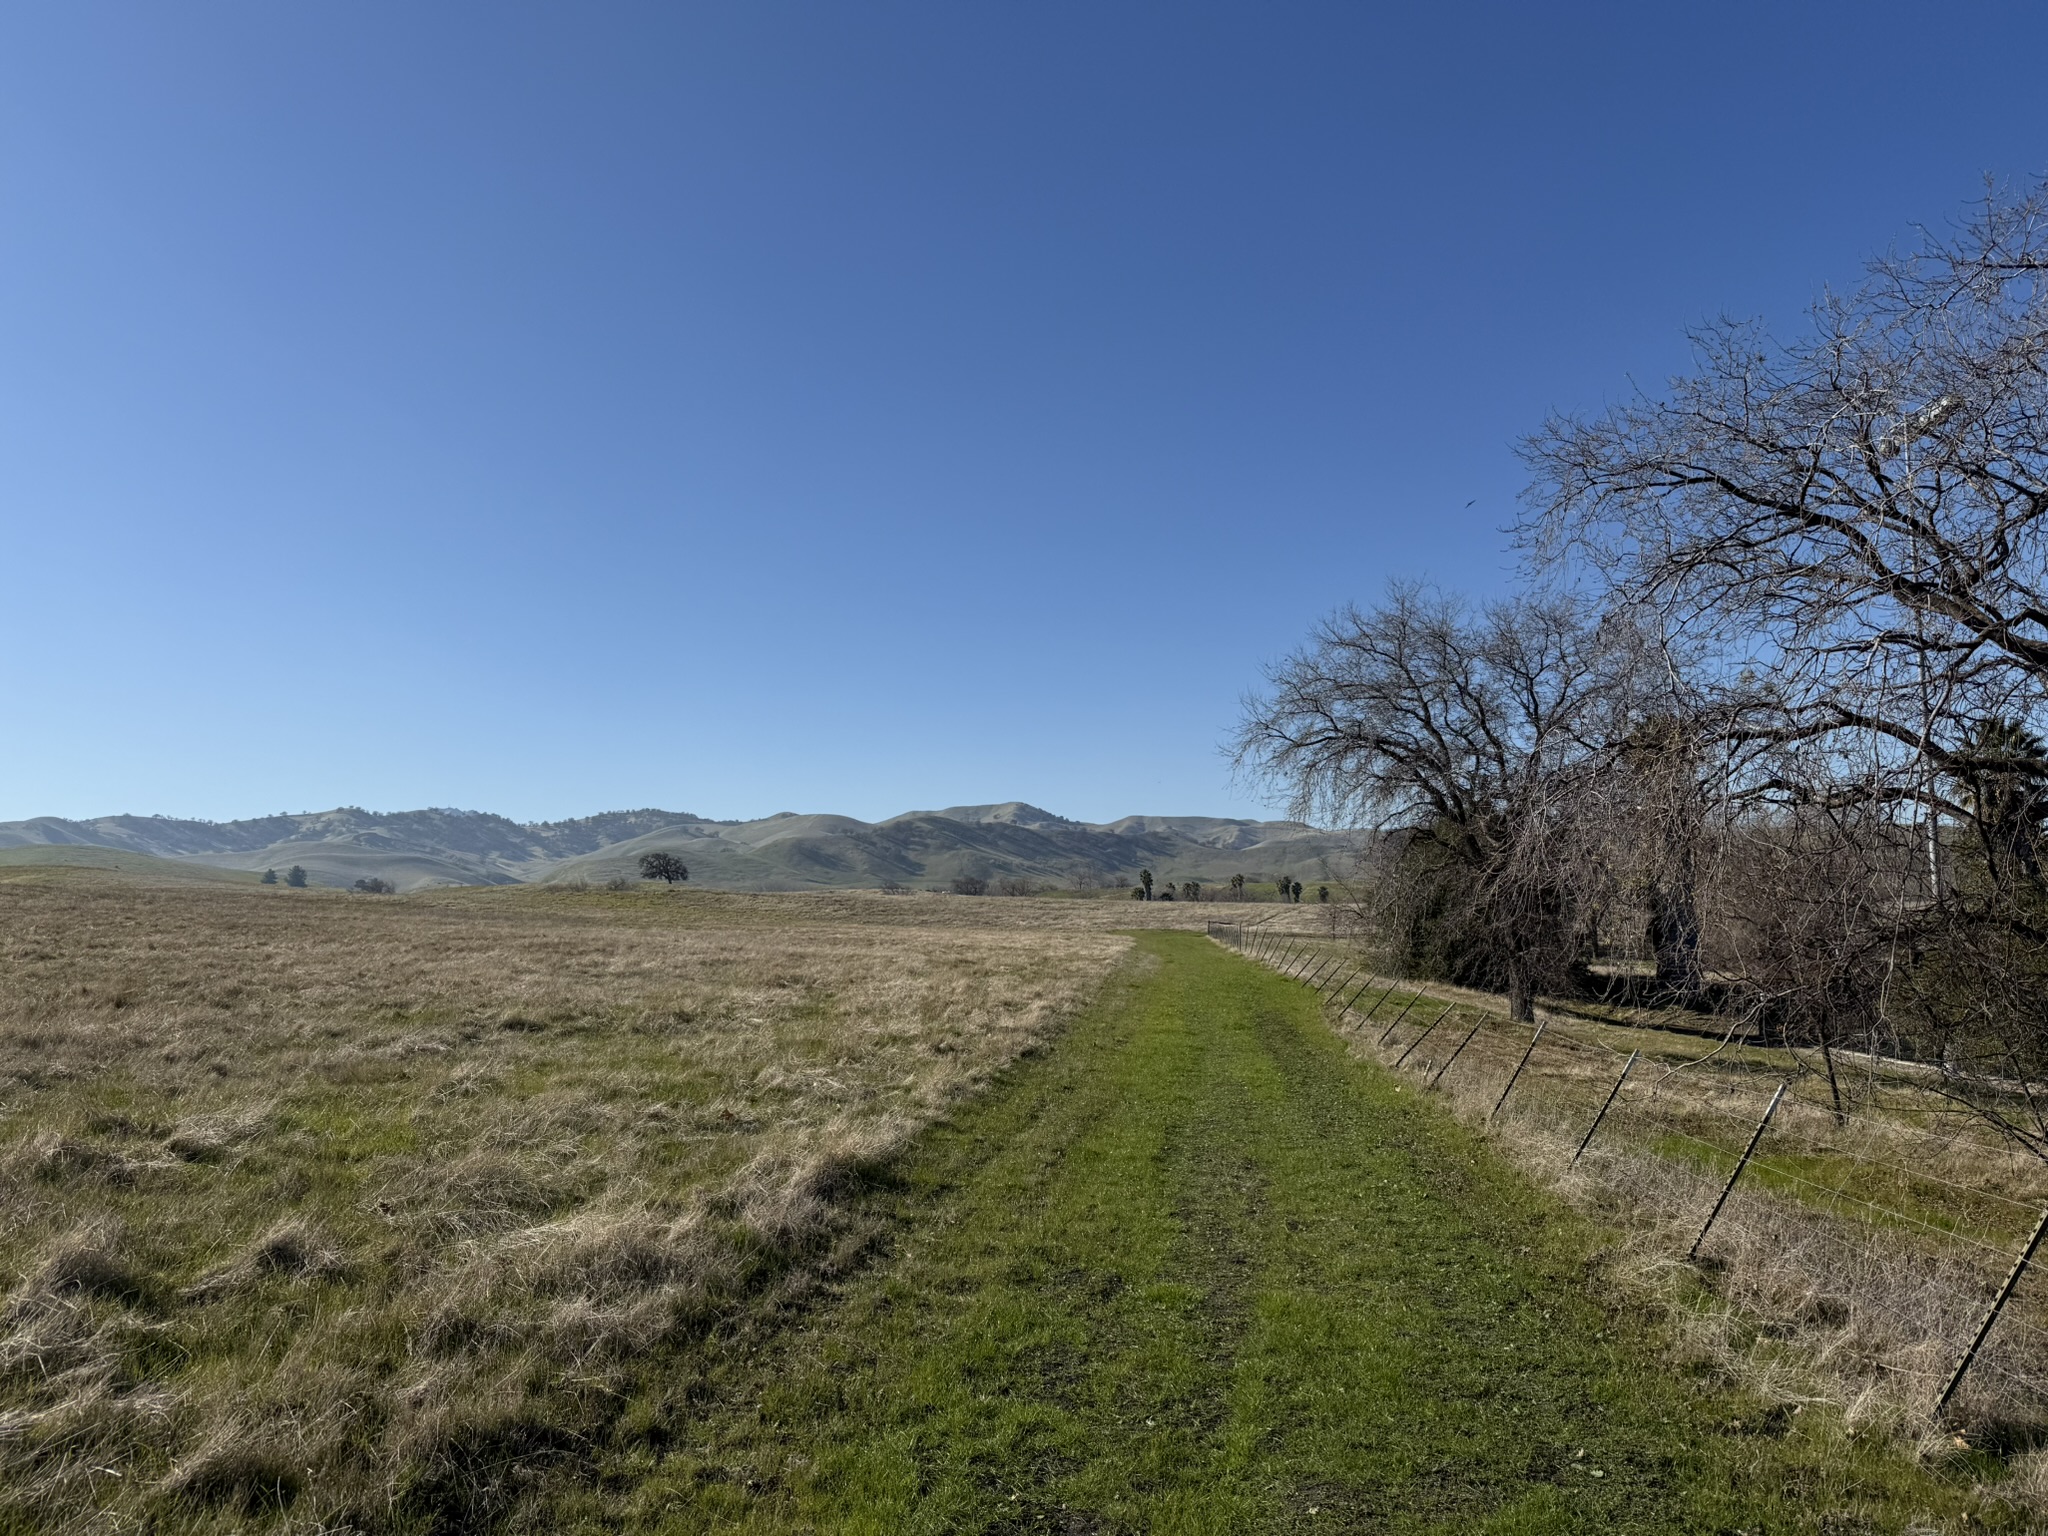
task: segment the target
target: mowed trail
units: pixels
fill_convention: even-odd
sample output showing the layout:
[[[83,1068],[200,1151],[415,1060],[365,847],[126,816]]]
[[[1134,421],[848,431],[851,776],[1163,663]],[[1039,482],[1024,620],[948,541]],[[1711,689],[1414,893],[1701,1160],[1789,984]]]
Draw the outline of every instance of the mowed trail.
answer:
[[[1413,1088],[1347,1056],[1304,992],[1193,935],[1144,934],[1141,960],[1061,1043],[921,1145],[877,1202],[901,1222],[898,1248],[794,1330],[741,1349],[681,1406],[642,1406],[647,1443],[617,1457],[588,1508],[562,1511],[565,1525],[760,1532],[1762,1531],[1895,1529],[1983,1512],[1964,1493],[1869,1449],[1810,1441],[1776,1418],[1684,1379],[1626,1315],[1602,1305],[1595,1230],[1530,1185]]]

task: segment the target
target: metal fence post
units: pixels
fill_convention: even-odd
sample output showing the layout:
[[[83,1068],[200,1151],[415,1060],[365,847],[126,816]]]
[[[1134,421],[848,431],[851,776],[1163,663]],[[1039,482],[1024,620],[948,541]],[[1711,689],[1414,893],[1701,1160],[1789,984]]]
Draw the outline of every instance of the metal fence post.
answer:
[[[1439,1083],[1449,1068],[1479,1031],[1484,1021],[1483,1015],[1472,1027],[1451,1054],[1437,1070],[1426,1086],[1432,1089]]]
[[[1372,1006],[1364,1016],[1366,1020],[1370,1020],[1391,997],[1398,988],[1398,982],[1390,981],[1386,989],[1378,1000]]]
[[[1389,1025],[1379,1038],[1377,1046],[1383,1048],[1390,1039],[1394,1029],[1398,1026],[1399,1020],[1399,1016],[1397,1016],[1395,1022]],[[1430,1025],[1425,1030],[1425,1034],[1432,1029],[1445,1018],[1455,1005],[1447,1003],[1436,1019],[1432,1020]],[[1396,1066],[1401,1063],[1397,1059]]]
[[[1411,994],[1409,1001],[1394,1017],[1386,1031],[1389,1036],[1414,1006],[1422,1000],[1423,995],[1418,991]]]
[[[1933,1410],[1933,1418],[1939,1419],[1992,1329],[2002,1310],[2030,1265],[2048,1230],[2048,1209],[2044,1209],[2023,1248],[2015,1260],[1968,1346],[1957,1361]]]
[[[1325,996],[1326,1001],[1333,999],[1341,992],[1358,973],[1358,969],[1354,968],[1351,972],[1330,987]]]
[[[1371,987],[1377,979],[1376,973],[1369,973],[1364,983],[1360,985],[1342,1005],[1340,1012],[1348,1012],[1362,994]]]
[[[1447,1006],[1411,1043],[1393,1065],[1397,1070],[1408,1057],[1448,1015],[1452,1008]]]
[[[1489,1124],[1497,1116],[1526,1066],[1547,1025],[1543,1023],[1539,1023],[1529,1044],[1486,1119]]]
[[[1687,1254],[1688,1262],[1697,1257],[1699,1249],[1754,1152],[1786,1091],[1786,1084],[1781,1082],[1698,1234]]]
[[[1632,1051],[1615,1083],[1571,1159],[1571,1165],[1575,1165],[1589,1145],[1608,1111],[1611,1107],[1641,1053],[1639,1049]]]

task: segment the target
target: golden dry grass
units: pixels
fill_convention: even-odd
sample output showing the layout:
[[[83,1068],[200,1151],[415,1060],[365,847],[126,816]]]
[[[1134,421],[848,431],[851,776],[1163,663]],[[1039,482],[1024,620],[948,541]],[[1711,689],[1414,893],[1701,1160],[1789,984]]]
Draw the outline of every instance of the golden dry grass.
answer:
[[[1202,924],[1214,908],[1101,901],[522,889],[444,891],[397,899],[136,881],[96,872],[0,874],[0,1277],[0,1530],[420,1528],[485,1521],[516,1503],[522,1480],[577,1454],[666,1351],[715,1327],[746,1299],[832,1271],[868,1241],[834,1195],[1052,1030],[1094,992],[1128,946],[1113,927]]]

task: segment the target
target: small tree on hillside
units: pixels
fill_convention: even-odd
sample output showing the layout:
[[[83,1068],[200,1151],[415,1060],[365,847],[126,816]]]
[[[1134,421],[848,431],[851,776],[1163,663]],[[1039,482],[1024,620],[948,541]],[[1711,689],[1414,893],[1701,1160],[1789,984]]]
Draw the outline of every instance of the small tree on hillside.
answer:
[[[644,880],[660,880],[671,886],[688,878],[688,868],[678,856],[667,852],[654,852],[643,855],[639,861],[640,877]]]
[[[275,868],[265,870],[260,883],[267,885],[274,885],[280,882]]]
[[[295,865],[289,869],[285,878],[285,883],[291,888],[305,888],[308,883],[307,873],[302,867]]]

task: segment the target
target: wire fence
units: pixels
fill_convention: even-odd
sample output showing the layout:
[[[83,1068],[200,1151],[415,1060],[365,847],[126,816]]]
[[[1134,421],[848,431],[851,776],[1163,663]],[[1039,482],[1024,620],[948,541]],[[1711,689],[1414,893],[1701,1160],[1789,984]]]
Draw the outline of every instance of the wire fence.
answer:
[[[2048,1167],[1984,1129],[1916,1110],[1909,1096],[1877,1108],[1820,1098],[1786,1051],[1699,1052],[1696,1038],[1649,1044],[1640,1028],[1552,1016],[1526,1025],[1458,990],[1373,974],[1364,958],[1311,937],[1246,922],[1210,923],[1210,936],[1314,990],[1352,1047],[1448,1101],[1451,1108],[1576,1202],[1630,1230],[1646,1258],[1695,1266],[1744,1329],[1747,1358],[1792,1397],[1822,1378],[1854,1407],[1978,1429],[2048,1428],[2048,1277],[2028,1283],[2048,1230]]]

